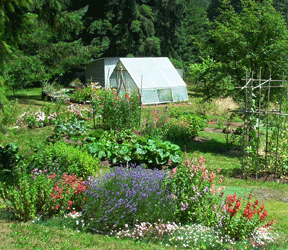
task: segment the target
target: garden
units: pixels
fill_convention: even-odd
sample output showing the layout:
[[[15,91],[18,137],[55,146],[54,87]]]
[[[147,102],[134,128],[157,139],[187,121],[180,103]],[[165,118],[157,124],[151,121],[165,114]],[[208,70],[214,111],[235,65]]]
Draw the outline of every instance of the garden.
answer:
[[[65,101],[51,102],[43,100],[40,87],[7,92],[8,102],[0,119],[0,230],[1,248],[10,249],[151,249],[286,249],[288,237],[288,189],[286,168],[278,172],[277,181],[255,180],[255,168],[251,162],[245,166],[245,176],[241,175],[243,148],[243,116],[235,111],[240,107],[231,98],[217,99],[205,103],[201,88],[189,85],[189,102],[151,106],[141,106],[141,98],[138,92],[129,92],[122,96],[111,90],[102,90],[90,87],[76,90],[72,95],[73,103]],[[285,159],[285,147],[279,147],[279,159]],[[269,170],[258,167],[259,172],[269,174]],[[281,135],[281,141],[288,140],[284,131]],[[279,160],[279,164],[285,165],[287,161]]]

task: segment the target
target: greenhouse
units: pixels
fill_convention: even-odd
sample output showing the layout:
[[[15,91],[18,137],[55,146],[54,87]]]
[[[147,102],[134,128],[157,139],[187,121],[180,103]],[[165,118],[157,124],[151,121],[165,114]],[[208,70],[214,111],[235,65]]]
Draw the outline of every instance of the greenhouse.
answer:
[[[142,104],[154,104],[181,101],[187,101],[188,99],[187,88],[185,83],[180,75],[174,67],[168,58],[159,57],[157,58],[103,58],[96,60],[89,64],[87,66],[85,74],[86,81],[97,82],[107,89],[117,89],[118,93],[123,93],[127,91],[138,91],[141,95]]]

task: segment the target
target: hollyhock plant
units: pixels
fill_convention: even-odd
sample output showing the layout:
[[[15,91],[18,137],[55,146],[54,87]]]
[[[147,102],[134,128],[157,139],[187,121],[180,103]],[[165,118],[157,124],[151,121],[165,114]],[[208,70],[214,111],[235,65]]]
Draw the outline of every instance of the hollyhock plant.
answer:
[[[177,205],[177,209],[175,213],[176,217],[181,223],[198,222],[208,225],[213,224],[216,218],[215,207],[217,204],[221,195],[221,191],[224,191],[225,187],[216,188],[215,184],[217,175],[214,173],[207,170],[205,166],[205,159],[201,155],[199,160],[195,159],[189,160],[191,159],[184,160],[182,164],[171,171],[170,177],[167,181],[167,185],[175,200]],[[220,176],[219,182],[222,181],[223,176]]]

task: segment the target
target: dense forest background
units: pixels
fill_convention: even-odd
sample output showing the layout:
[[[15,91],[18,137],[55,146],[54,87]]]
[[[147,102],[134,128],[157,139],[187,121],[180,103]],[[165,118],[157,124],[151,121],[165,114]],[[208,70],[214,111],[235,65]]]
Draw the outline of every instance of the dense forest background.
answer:
[[[275,74],[281,74],[287,71],[288,61],[288,33],[287,29],[288,11],[288,0],[150,0],[30,0],[1,0],[0,6],[0,83],[4,86],[11,86],[15,88],[68,79],[74,72],[83,70],[88,62],[99,57],[154,56],[168,56],[176,67],[184,69],[186,81],[201,82],[207,91],[207,96],[226,95],[232,87],[240,84],[240,79],[245,77],[245,70],[257,72],[261,69],[262,77],[268,77],[271,71]]]

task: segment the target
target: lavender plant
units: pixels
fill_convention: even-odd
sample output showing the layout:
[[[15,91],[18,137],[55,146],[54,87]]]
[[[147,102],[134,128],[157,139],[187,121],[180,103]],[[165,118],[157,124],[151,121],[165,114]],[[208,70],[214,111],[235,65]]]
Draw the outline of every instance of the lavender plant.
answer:
[[[137,222],[138,223],[143,221],[148,222],[156,222],[160,218],[164,221],[173,220],[173,215],[175,211],[175,202],[170,198],[170,194],[163,184],[165,178],[167,178],[168,173],[156,169],[152,170],[148,169],[143,169],[141,165],[133,168],[116,167],[110,172],[99,178],[90,177],[87,181],[88,190],[86,192],[87,201],[83,213],[86,220],[90,222],[89,229],[102,233],[108,232],[126,226],[132,226]]]

